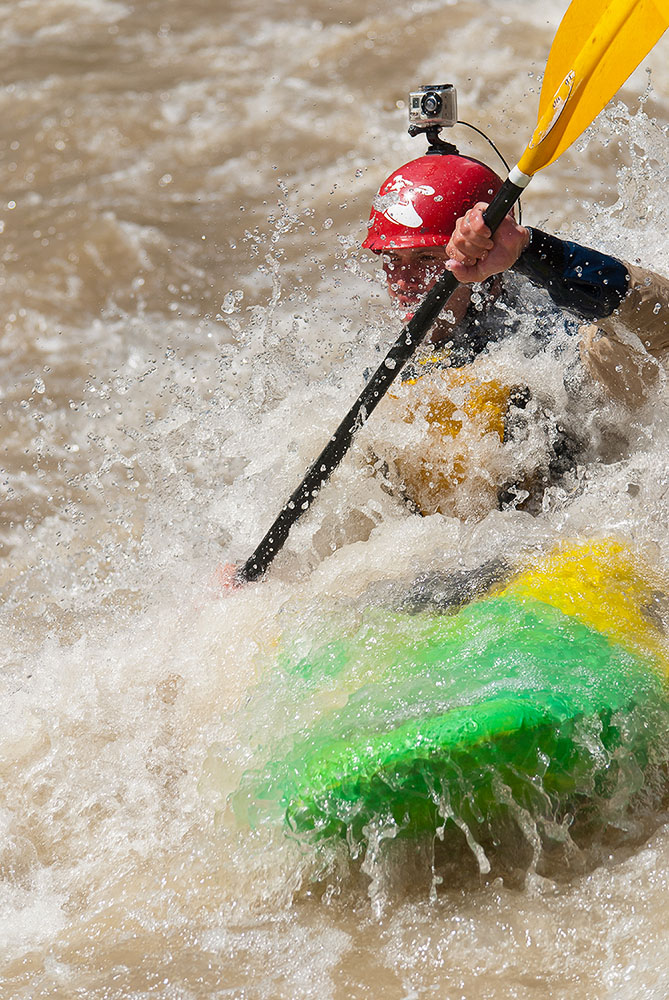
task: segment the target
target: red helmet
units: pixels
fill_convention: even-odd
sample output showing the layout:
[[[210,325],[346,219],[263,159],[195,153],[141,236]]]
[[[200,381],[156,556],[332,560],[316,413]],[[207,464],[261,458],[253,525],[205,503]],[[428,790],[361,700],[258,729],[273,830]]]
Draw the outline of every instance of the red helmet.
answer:
[[[369,233],[362,246],[377,253],[394,248],[411,248],[446,245],[453,231],[457,220],[478,201],[490,202],[503,182],[493,171],[480,161],[456,154],[430,154],[411,161],[393,172],[382,185],[374,201],[368,225]]]

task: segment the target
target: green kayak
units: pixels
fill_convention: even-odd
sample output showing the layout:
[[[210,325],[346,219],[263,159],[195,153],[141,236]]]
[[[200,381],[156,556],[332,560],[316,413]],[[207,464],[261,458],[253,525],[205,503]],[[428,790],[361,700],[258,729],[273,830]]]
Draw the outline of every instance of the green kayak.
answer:
[[[405,837],[437,830],[448,823],[469,830],[491,829],[521,812],[559,821],[566,811],[597,802],[625,808],[642,792],[650,769],[663,762],[669,713],[668,656],[664,633],[665,580],[617,541],[605,540],[561,547],[459,609],[427,601],[421,611],[414,606],[369,607],[350,634],[342,634],[301,656],[287,648],[281,655],[282,686],[311,707],[295,729],[266,744],[267,760],[247,773],[232,800],[235,813],[253,826],[278,816],[299,835],[364,839],[370,823],[381,823]]]

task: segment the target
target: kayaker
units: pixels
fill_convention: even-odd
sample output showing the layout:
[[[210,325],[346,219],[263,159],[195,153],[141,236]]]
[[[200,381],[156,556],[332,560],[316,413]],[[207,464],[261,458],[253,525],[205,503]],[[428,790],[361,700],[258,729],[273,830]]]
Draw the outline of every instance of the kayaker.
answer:
[[[480,516],[497,503],[509,502],[509,486],[522,496],[519,505],[536,506],[547,485],[557,482],[585,450],[577,430],[570,430],[565,414],[553,414],[544,461],[515,483],[502,483],[472,462],[471,431],[503,443],[513,437],[513,412],[526,407],[529,394],[525,387],[503,385],[486,375],[483,359],[490,344],[509,335],[515,325],[509,314],[509,301],[522,310],[523,299],[513,275],[522,275],[546,291],[554,304],[581,322],[567,321],[579,336],[580,372],[571,365],[566,382],[599,385],[609,397],[634,410],[644,402],[658,381],[661,366],[669,353],[669,280],[600,252],[519,224],[508,215],[491,240],[481,214],[502,182],[485,164],[462,155],[431,153],[403,165],[386,179],[375,198],[363,247],[381,255],[391,298],[406,319],[446,266],[461,283],[432,330],[431,343],[439,349],[453,341],[455,345],[407,367],[400,390],[389,395],[385,410],[412,424],[419,407],[431,428],[424,456],[395,453],[391,461],[407,495],[421,511]],[[421,390],[429,388],[425,373],[437,366],[441,383],[426,405],[416,392],[408,393],[405,386],[420,377]],[[547,301],[555,316],[538,324],[545,342],[561,317]],[[460,398],[448,410],[449,393]],[[474,472],[473,489],[462,489]],[[545,401],[534,405],[546,417]],[[465,442],[463,428],[471,432]]]

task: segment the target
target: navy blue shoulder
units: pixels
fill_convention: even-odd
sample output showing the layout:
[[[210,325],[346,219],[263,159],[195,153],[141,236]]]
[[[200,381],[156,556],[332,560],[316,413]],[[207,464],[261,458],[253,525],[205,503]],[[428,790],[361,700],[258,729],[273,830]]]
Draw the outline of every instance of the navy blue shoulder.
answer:
[[[570,241],[566,241],[533,228],[530,232],[531,240],[529,245],[512,268],[547,290],[552,300],[559,306],[587,320],[601,319],[612,314],[619,306],[629,289],[629,274],[624,264],[618,259]]]

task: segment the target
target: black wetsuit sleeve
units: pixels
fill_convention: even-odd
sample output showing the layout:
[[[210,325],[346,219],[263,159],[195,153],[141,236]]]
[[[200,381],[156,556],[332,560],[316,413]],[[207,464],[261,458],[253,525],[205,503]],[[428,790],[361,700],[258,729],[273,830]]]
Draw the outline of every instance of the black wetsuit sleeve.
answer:
[[[555,304],[586,320],[596,320],[611,315],[619,306],[629,289],[629,274],[624,264],[616,258],[569,241],[563,240],[534,228],[530,232],[531,239],[529,245],[514,264],[513,270],[527,277],[533,283],[546,289]]]

